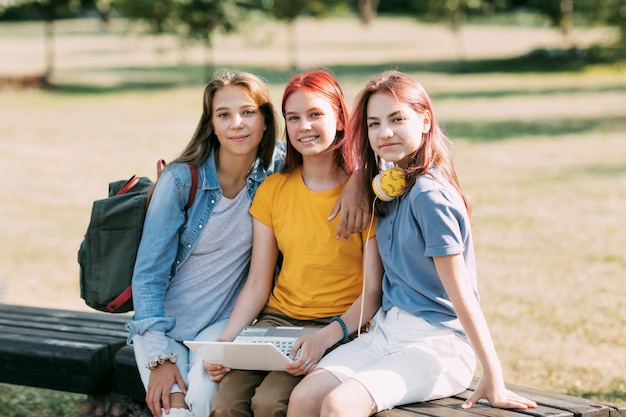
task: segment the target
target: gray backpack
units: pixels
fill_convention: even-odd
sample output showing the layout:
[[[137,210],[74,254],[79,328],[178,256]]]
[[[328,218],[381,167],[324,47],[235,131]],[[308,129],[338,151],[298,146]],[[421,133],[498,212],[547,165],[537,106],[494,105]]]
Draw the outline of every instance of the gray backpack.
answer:
[[[149,178],[133,176],[129,179],[109,183],[109,193],[107,198],[94,201],[91,213],[91,219],[83,240],[78,251],[78,262],[80,266],[80,295],[87,305],[96,310],[113,313],[125,313],[133,310],[131,281],[138,249],[142,234],[144,221],[147,209],[149,191],[154,184]],[[192,183],[185,211],[192,205],[196,194],[198,178],[197,167],[190,163]],[[160,160],[158,166],[158,176],[166,162]]]

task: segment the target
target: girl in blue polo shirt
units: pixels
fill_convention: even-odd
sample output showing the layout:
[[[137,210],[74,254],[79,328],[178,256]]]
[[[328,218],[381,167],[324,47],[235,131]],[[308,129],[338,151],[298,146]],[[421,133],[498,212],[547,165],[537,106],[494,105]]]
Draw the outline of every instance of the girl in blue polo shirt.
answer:
[[[288,416],[366,416],[404,404],[452,396],[465,390],[473,379],[477,358],[481,365],[482,375],[475,391],[462,406],[468,409],[480,399],[487,399],[493,407],[520,408],[536,407],[536,403],[509,391],[505,386],[501,366],[486,321],[479,304],[470,217],[470,202],[460,187],[449,150],[450,141],[437,125],[430,100],[422,86],[411,77],[398,71],[387,71],[372,78],[358,96],[350,126],[352,149],[360,157],[365,180],[372,182],[371,197],[377,217],[377,241],[384,268],[382,305],[374,318],[369,332],[329,353],[294,390],[290,398]],[[379,175],[379,168],[390,162],[395,166]]]

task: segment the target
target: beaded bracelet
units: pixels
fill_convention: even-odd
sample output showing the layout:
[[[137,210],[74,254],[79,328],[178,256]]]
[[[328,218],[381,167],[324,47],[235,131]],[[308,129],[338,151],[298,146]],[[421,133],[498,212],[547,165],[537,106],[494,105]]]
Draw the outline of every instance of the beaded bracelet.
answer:
[[[343,332],[343,338],[340,342],[345,343],[349,341],[349,335],[347,327],[344,321],[341,317],[335,316],[333,317],[332,317],[330,322],[332,323],[332,322],[336,321],[341,325]]]
[[[169,355],[160,355],[154,359],[148,361],[145,365],[147,369],[153,370],[157,368],[157,366],[163,364],[166,360],[172,362],[170,363],[175,364],[177,360],[178,356],[177,354],[173,353]]]

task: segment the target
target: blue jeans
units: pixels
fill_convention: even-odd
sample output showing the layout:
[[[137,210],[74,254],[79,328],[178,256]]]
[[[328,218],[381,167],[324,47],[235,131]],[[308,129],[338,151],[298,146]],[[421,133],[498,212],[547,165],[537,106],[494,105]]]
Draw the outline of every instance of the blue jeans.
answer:
[[[187,386],[187,392],[185,400],[189,410],[177,409],[172,408],[169,417],[183,416],[205,417],[209,415],[211,401],[217,384],[211,380],[209,375],[204,369],[201,358],[188,349],[184,344],[173,339],[168,339],[171,352],[177,354],[178,358],[176,363]],[[144,366],[149,359],[145,352],[143,336],[135,335],[133,339],[135,357],[144,387],[147,389],[151,371]],[[199,333],[194,340],[205,341],[213,341],[219,337],[228,320],[222,320],[208,327]],[[173,384],[171,393],[182,392],[178,384]]]

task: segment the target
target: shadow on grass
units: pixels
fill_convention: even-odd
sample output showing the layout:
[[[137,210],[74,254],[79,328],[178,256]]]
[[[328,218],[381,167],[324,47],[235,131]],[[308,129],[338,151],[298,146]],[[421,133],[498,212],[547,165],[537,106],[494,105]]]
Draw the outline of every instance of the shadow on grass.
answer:
[[[532,73],[577,72],[594,63],[609,63],[595,58],[588,59],[584,51],[572,50],[560,51],[538,50],[522,56],[510,58],[463,61],[450,60],[391,62],[369,65],[331,65],[325,66],[339,77],[347,77],[368,79],[372,75],[388,69],[396,69],[406,72],[429,72],[445,74]],[[54,86],[56,92],[69,94],[106,93],[131,90],[164,89],[187,85],[205,84],[214,70],[200,65],[182,65],[175,66],[156,66],[152,68],[140,67],[112,67],[108,69],[87,69],[83,72],[89,76],[100,73],[110,76],[117,76],[120,81],[106,85],[76,82],[69,82]],[[506,90],[479,92],[446,93],[438,97],[477,97],[481,95],[491,97],[528,94],[546,94],[584,92],[585,88],[571,88],[566,89],[528,90]],[[264,67],[252,66],[239,66],[231,68],[251,72],[260,76],[271,84],[284,84],[294,71],[273,68],[269,65]],[[626,92],[626,85],[602,87],[602,88]],[[225,69],[231,67],[224,64]]]
[[[481,142],[491,142],[517,138],[527,139],[536,136],[557,136],[573,134],[626,131],[626,117],[605,117],[607,118],[531,120],[467,121],[447,121],[442,126],[450,138]],[[133,90],[163,90],[185,86],[203,85],[211,72],[201,65],[182,65],[178,66],[140,67],[114,67],[107,69],[87,69],[83,76],[97,78],[99,73],[107,77],[103,79],[114,77],[117,81],[107,85],[68,83],[56,86],[55,93],[71,95],[90,94],[105,94]],[[579,60],[552,60],[538,61],[532,53],[523,57],[508,59],[495,59],[466,62],[461,65],[455,61],[410,62],[352,66],[337,65],[327,67],[340,78],[367,79],[373,74],[392,68],[408,72],[433,72],[453,74],[504,72],[527,73],[569,71],[576,71],[583,67]],[[433,94],[433,98],[437,100],[526,96],[544,96],[560,94],[599,93],[626,93],[626,82],[618,82],[601,86],[574,86],[512,89],[451,91]],[[271,85],[283,85],[294,72],[288,70],[254,66],[243,66],[231,67],[226,64],[225,68],[251,72],[263,78]],[[84,73],[78,72],[78,80]]]
[[[523,121],[517,120],[468,122],[464,121],[442,123],[442,127],[448,136],[454,139],[463,139],[474,142],[492,142],[516,138],[522,138],[527,139],[540,136],[559,136],[573,134],[626,131],[626,117],[606,117],[608,118],[568,119],[558,119]]]
[[[536,88],[525,88],[520,82],[520,89],[481,90],[437,92],[430,95],[433,100],[461,99],[490,98],[532,96],[536,96],[540,95],[545,96],[561,94],[601,93],[626,93],[626,82],[619,84],[596,86],[580,86],[574,87],[570,86],[564,87]]]
[[[566,394],[583,398],[611,404],[616,405],[621,405],[626,406],[626,392],[618,388],[616,388],[607,392],[597,392],[583,391],[576,389],[571,390],[567,390]]]
[[[594,164],[582,165],[575,167],[570,167],[568,170],[568,175],[573,176],[605,178],[612,178],[626,175],[626,165],[604,163],[606,164]],[[626,269],[626,258],[618,258],[613,260],[620,262]]]

